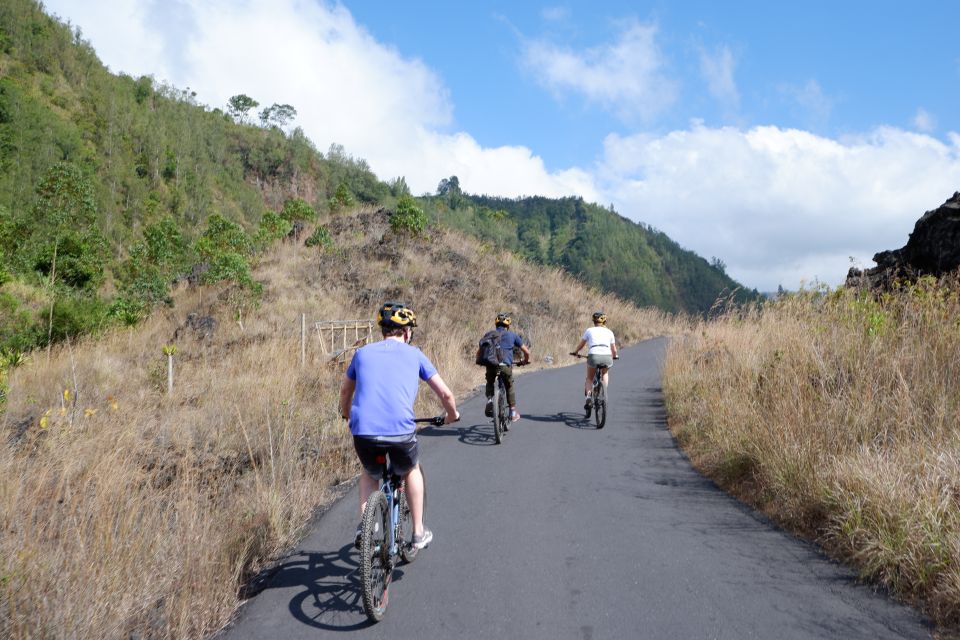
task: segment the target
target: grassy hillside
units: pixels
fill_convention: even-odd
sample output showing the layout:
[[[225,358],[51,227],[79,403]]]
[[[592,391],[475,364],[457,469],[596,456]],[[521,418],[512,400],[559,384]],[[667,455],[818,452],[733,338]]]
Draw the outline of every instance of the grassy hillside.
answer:
[[[0,352],[18,352],[117,323],[133,323],[166,298],[171,280],[194,264],[221,262],[207,277],[244,282],[254,255],[294,222],[352,202],[389,202],[394,194],[365,165],[334,145],[326,155],[319,153],[298,128],[286,133],[273,117],[251,125],[257,115],[228,114],[196,103],[193,93],[156,83],[149,77],[134,78],[108,73],[79,33],[46,15],[35,0],[6,0],[0,10]],[[236,227],[251,236],[229,247],[197,246],[200,237]]]
[[[722,262],[716,260],[712,263],[681,247],[664,234],[650,227],[627,220],[610,209],[575,198],[524,197],[515,199],[470,195],[461,192],[455,176],[441,182],[440,194],[425,199],[425,207],[437,221],[471,233],[494,245],[507,248],[541,264],[562,267],[592,286],[600,286],[643,306],[652,306],[669,311],[706,313],[720,297],[732,296],[741,302],[759,299],[756,291],[746,290],[725,273]]]
[[[336,417],[336,394],[343,369],[329,364],[311,330],[305,369],[300,367],[300,313],[310,320],[369,318],[384,299],[403,299],[415,308],[421,321],[415,339],[459,396],[482,382],[482,371],[471,363],[476,342],[500,310],[512,310],[518,329],[531,341],[535,368],[572,363],[566,357],[596,307],[607,309],[611,326],[625,344],[674,330],[671,318],[587,288],[559,270],[541,268],[452,231],[434,230],[428,238],[394,233],[386,213],[369,208],[323,219],[331,240],[312,248],[287,243],[265,252],[251,275],[263,284],[261,303],[237,319],[227,285],[179,285],[174,307],[161,310],[135,329],[117,328],[34,356],[11,371],[9,408],[0,423],[0,636],[70,638],[199,637],[222,626],[237,604],[240,587],[258,566],[294,542],[316,506],[333,499],[340,483],[355,476],[357,468],[345,425]],[[175,346],[175,392],[167,396],[164,347]],[[503,272],[519,285],[503,300],[504,289],[481,286]],[[421,398],[420,414],[439,412],[432,398]],[[517,391],[522,412],[523,385]]]
[[[939,623],[960,623],[960,370],[956,361],[960,348],[960,289],[957,282],[939,283],[929,278],[878,299],[854,291],[808,292],[779,300],[755,312],[734,311],[669,345],[664,384],[672,430],[701,469],[735,494],[751,502],[794,531],[817,540],[828,552],[860,569],[863,576],[884,585],[903,598],[920,603]]]

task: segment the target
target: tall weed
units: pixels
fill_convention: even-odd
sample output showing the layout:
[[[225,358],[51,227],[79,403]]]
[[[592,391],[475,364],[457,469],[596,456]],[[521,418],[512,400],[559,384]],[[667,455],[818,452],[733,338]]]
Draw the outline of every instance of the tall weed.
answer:
[[[960,310],[956,282],[939,282],[929,278],[879,297],[849,289],[806,291],[748,311],[731,311],[698,327],[689,337],[671,342],[665,365],[665,391],[672,428],[700,467],[732,491],[758,505],[787,526],[817,539],[833,554],[858,566],[863,575],[887,586],[905,598],[920,601],[937,620],[948,624],[960,619],[960,425]]]

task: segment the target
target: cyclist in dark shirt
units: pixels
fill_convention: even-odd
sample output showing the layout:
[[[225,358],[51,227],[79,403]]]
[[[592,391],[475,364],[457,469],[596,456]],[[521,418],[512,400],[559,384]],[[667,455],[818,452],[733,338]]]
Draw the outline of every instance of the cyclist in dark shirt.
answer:
[[[514,348],[519,348],[525,358],[520,364],[524,365],[530,363],[530,351],[520,336],[509,329],[512,322],[511,316],[506,313],[499,313],[495,321],[495,327],[500,336],[500,343],[503,357],[503,361],[499,366],[486,366],[486,386],[485,390],[487,401],[485,411],[487,417],[492,417],[492,400],[497,373],[501,372],[503,377],[511,412],[511,419],[514,423],[521,418],[516,409],[516,396],[512,376],[513,354]],[[479,359],[480,353],[479,347],[477,356]]]

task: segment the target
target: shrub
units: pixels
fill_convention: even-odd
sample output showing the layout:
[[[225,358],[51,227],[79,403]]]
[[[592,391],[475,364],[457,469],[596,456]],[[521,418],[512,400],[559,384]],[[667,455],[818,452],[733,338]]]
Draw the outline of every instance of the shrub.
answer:
[[[318,213],[308,203],[301,199],[288,199],[285,203],[280,215],[285,220],[289,222],[299,221],[312,221],[316,219]]]
[[[337,188],[335,194],[330,199],[329,205],[331,210],[334,211],[351,205],[355,202],[349,189],[345,183],[340,183]]]
[[[317,246],[321,248],[331,247],[333,243],[332,238],[328,230],[320,224],[305,241],[305,246],[310,247]]]
[[[255,239],[255,243],[261,250],[267,247],[275,241],[284,237],[289,233],[293,226],[291,222],[280,214],[268,210],[261,219],[258,232]]]
[[[390,223],[392,228],[398,232],[408,232],[414,234],[421,234],[427,225],[427,217],[423,210],[417,206],[413,198],[407,194],[399,198],[396,209],[390,216]]]

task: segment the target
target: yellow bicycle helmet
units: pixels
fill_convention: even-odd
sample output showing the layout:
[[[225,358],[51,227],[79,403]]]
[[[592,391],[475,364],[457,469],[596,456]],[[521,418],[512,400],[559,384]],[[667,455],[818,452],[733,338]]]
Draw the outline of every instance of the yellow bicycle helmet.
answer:
[[[606,314],[602,311],[598,311],[594,313],[592,317],[595,324],[605,325],[607,318]]]
[[[413,327],[417,326],[416,315],[413,310],[409,308],[402,302],[386,302],[380,309],[378,313],[378,325],[385,328],[396,328]]]
[[[495,322],[495,326],[499,327],[501,326],[505,327],[509,327],[512,321],[511,316],[507,313],[499,313],[496,318]]]

